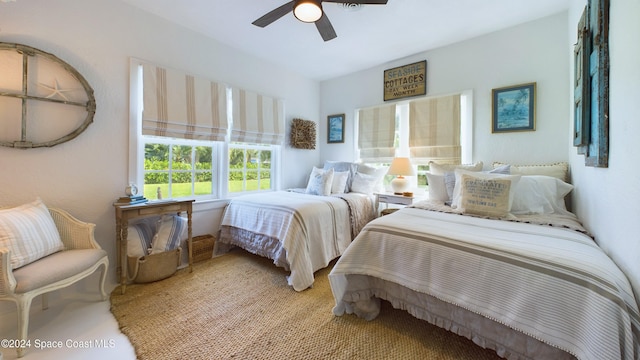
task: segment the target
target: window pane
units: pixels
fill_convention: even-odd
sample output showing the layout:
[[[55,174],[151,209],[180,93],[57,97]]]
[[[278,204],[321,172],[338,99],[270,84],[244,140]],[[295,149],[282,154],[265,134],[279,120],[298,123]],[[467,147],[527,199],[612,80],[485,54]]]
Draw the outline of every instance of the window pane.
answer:
[[[253,176],[253,177],[247,179],[246,184],[246,191],[254,191],[259,189],[258,187],[258,183],[257,176]]]
[[[160,144],[145,144],[145,170],[169,170],[168,158],[169,160],[169,149],[168,145]]]
[[[248,144],[234,143],[232,148],[229,149],[229,171],[228,188],[229,192],[256,191],[271,190],[271,165],[272,151],[270,147],[254,144]]]
[[[261,168],[262,170],[271,168],[271,151],[267,150],[262,150],[260,153],[260,162]]]
[[[187,197],[192,195],[192,176],[191,172],[183,171],[175,171],[172,173],[171,196],[172,198]]]
[[[198,146],[195,149],[195,167],[197,171],[195,175],[196,177],[194,185],[194,195],[208,195],[213,193],[213,186],[212,181],[213,177],[212,164],[212,147]]]
[[[271,187],[271,175],[270,171],[261,171],[260,174],[260,190],[269,190]]]
[[[172,148],[172,158],[173,162],[172,167],[174,170],[179,169],[183,170],[190,169],[191,165],[192,147],[184,145],[174,145]]]
[[[230,192],[239,192],[244,191],[244,165],[245,153],[244,149],[230,148],[229,151],[229,167],[228,190]]]
[[[158,189],[159,187],[162,194],[168,194],[169,172],[169,146],[164,144],[156,144],[150,143],[145,145],[144,178],[144,184],[143,195],[148,199],[157,199]]]
[[[247,150],[246,176],[246,183],[245,181],[247,191],[254,191],[259,189],[258,171],[259,163],[259,150]]]
[[[172,160],[171,167],[172,171],[170,191],[169,195],[173,198],[187,197],[192,195],[192,161],[191,163],[193,148],[194,147],[186,145],[172,145]]]
[[[427,186],[428,184],[426,173],[429,169],[429,165],[418,165],[417,168],[417,185],[419,188],[423,188]]]
[[[235,169],[242,168],[244,161],[244,150],[242,149],[234,148],[230,148],[229,151],[229,164],[231,168]]]
[[[196,169],[201,170],[205,169],[210,170],[212,169],[212,147],[198,146],[195,148],[196,154],[195,152],[195,157]]]

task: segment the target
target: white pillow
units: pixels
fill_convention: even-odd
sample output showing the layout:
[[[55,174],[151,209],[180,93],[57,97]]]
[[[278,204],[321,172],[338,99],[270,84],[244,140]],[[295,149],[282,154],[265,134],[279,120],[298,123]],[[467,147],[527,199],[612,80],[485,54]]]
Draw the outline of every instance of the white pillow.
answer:
[[[563,181],[568,181],[568,174],[569,168],[568,163],[564,162],[557,163],[550,164],[532,165],[511,165],[510,170],[511,174],[530,175],[538,175],[549,176],[557,178]],[[499,162],[494,162],[493,167],[494,169],[501,166],[506,164]]]
[[[537,214],[560,213],[566,213],[565,198],[573,189],[573,185],[566,183],[558,178],[547,176],[522,176],[516,188],[511,211],[514,214]]]
[[[334,172],[333,169],[326,170],[320,169],[314,166],[309,178],[308,184],[305,193],[313,195],[319,195],[328,196],[331,194],[331,190]]]
[[[350,191],[350,187],[354,176],[357,171],[357,167],[358,167],[356,163],[349,162],[333,161],[325,161],[323,170],[327,170],[332,169],[336,172],[341,172],[345,171],[349,172],[347,183],[344,190],[345,193]]]
[[[8,248],[11,252],[11,268],[15,269],[28,264],[48,255],[55,253],[64,249],[64,245],[61,240],[59,233],[48,209],[39,198],[33,202],[12,208],[0,210],[0,248]]]
[[[429,164],[429,172],[433,174],[439,175],[443,175],[448,172],[452,172],[457,169],[461,169],[469,171],[482,171],[483,167],[483,162],[479,162],[472,164],[460,164],[456,165],[450,164],[440,164],[430,161]]]
[[[182,241],[188,237],[187,228],[187,219],[177,215],[166,215],[161,218],[158,230],[152,241],[152,254],[173,250],[179,247]]]
[[[456,169],[455,174],[456,182],[453,194],[452,203],[452,207],[465,209],[462,205],[462,194],[467,201],[476,200],[486,197],[491,201],[496,199],[504,193],[499,189],[492,194],[490,186],[496,186],[503,189],[504,182],[491,182],[482,180],[506,180],[509,186],[508,193],[508,197],[506,207],[506,211],[510,213],[512,205],[516,187],[520,179],[521,175],[508,175],[477,172]],[[465,185],[461,183],[463,175],[466,175],[466,181],[471,182],[476,181],[476,184],[468,183]],[[473,194],[474,199],[468,197]]]
[[[376,183],[373,190],[375,192],[384,192],[384,178],[386,175],[389,168],[384,166],[382,167],[374,167],[364,164],[358,164],[358,168],[357,173],[374,176]]]
[[[372,194],[377,190],[378,180],[376,176],[372,175],[365,174],[357,172],[354,177],[351,187],[351,191],[354,192],[366,194]]]
[[[449,204],[453,198],[453,194],[455,189],[456,179],[455,172],[448,172],[444,174],[444,183],[446,188]]]
[[[345,193],[345,189],[347,188],[347,183],[350,175],[350,171],[334,171],[332,184],[331,189],[331,194],[338,194]]]
[[[450,200],[448,195],[446,186],[444,178],[444,175],[438,175],[426,172],[428,184],[429,198],[431,200],[443,201],[445,202]]]

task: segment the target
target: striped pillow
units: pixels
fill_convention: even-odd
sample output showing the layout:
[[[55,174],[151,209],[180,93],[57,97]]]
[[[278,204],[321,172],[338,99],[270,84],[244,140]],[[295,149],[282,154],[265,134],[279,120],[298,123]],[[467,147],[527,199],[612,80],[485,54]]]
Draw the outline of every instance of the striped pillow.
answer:
[[[152,254],[173,250],[179,247],[182,241],[188,237],[187,230],[187,219],[176,215],[164,215],[161,220],[158,231],[152,241]]]
[[[152,244],[152,240],[155,234],[156,228],[156,223],[159,218],[146,218],[139,221],[128,226],[127,246],[128,256],[137,257],[141,257],[149,254]]]
[[[0,248],[8,248],[11,252],[11,266],[13,270],[35,261],[41,258],[64,249],[64,245],[61,240],[59,233],[51,216],[47,208],[39,198],[33,202],[9,209],[0,210]]]

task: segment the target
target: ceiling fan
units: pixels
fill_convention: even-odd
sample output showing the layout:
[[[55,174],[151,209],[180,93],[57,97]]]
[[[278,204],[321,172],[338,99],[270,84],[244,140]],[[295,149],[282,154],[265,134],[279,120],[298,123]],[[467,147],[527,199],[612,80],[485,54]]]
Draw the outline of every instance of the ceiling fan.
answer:
[[[253,22],[252,24],[261,27],[265,27],[279,19],[290,12],[293,12],[295,17],[302,22],[314,22],[318,30],[324,41],[328,41],[337,37],[334,28],[326,15],[322,9],[322,3],[324,2],[363,5],[377,4],[378,5],[385,5],[388,0],[293,0],[269,12]]]

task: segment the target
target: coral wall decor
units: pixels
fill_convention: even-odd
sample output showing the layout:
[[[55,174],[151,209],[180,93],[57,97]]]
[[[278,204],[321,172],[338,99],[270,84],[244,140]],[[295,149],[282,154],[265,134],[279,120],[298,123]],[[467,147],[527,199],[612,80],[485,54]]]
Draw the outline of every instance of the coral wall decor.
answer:
[[[316,149],[316,123],[312,121],[300,119],[293,119],[291,127],[291,143],[292,147],[302,149]]]

